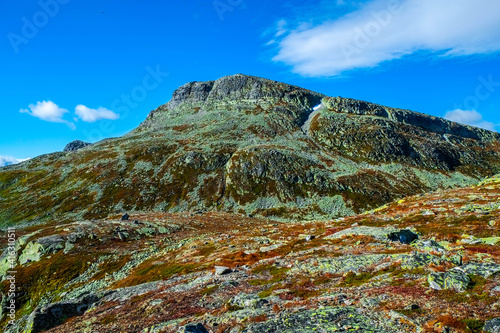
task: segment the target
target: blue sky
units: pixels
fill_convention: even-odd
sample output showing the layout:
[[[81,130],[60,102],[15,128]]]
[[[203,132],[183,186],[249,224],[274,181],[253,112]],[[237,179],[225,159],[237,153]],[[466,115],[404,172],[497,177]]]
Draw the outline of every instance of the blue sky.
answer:
[[[496,0],[387,0],[353,1],[341,0],[321,1],[207,0],[201,1],[63,0],[19,1],[7,0],[0,4],[0,81],[2,120],[0,124],[0,165],[63,149],[66,143],[76,139],[93,142],[108,137],[120,136],[138,126],[152,109],[168,101],[173,90],[186,82],[210,80],[237,73],[260,76],[297,85],[333,96],[349,97],[422,112],[498,131],[500,122],[500,2]]]

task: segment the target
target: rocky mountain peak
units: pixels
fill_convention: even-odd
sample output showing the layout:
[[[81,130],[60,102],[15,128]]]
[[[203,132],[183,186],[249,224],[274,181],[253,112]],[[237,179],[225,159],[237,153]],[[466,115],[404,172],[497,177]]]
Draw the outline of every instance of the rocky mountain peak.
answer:
[[[240,74],[226,76],[217,80],[201,82],[195,81],[184,84],[173,92],[171,100],[166,104],[152,111],[143,125],[149,126],[153,118],[160,121],[163,117],[159,116],[161,114],[169,114],[164,117],[169,119],[175,112],[181,109],[183,114],[194,108],[201,108],[205,111],[219,109],[235,102],[236,100],[240,104],[259,106],[264,108],[279,104],[286,105],[287,109],[294,111],[296,120],[301,121],[304,116],[302,110],[310,111],[314,106],[320,104],[322,99],[325,95],[292,85],[258,77]]]
[[[188,83],[180,87],[175,91],[169,104],[169,108],[173,108],[185,102],[204,102],[208,100],[216,101],[220,101],[228,99],[239,100],[258,101],[264,99],[271,99],[273,100],[284,99],[292,94],[302,94],[320,97],[324,97],[324,95],[310,91],[306,89],[291,85],[267,79],[258,77],[240,74],[226,76],[214,81],[198,82],[197,81]]]

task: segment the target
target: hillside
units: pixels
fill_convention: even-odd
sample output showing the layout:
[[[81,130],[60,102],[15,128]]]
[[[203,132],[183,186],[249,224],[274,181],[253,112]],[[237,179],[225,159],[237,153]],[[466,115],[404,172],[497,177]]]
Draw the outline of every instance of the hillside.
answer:
[[[27,222],[64,221],[83,219],[96,219],[125,212],[149,212],[218,211],[287,220],[296,219],[324,219],[354,215],[406,196],[442,189],[471,185],[480,179],[500,172],[499,134],[411,111],[391,108],[341,97],[330,97],[291,85],[244,75],[233,75],[214,81],[189,83],[176,90],[168,103],[154,110],[138,128],[123,137],[110,139],[73,151],[66,151],[38,157],[17,165],[0,168],[0,222],[3,226]]]
[[[92,221],[55,222],[16,230],[18,263],[15,268],[18,287],[16,323],[4,332],[191,332],[249,332],[260,333],[283,332],[469,332],[497,332],[500,327],[500,177],[495,177],[474,186],[413,196],[397,201],[365,214],[325,221],[283,222],[224,213],[151,213],[133,214],[125,221],[119,215]],[[4,274],[0,287],[2,291],[2,327],[7,323],[6,310],[10,283]],[[0,275],[8,269],[5,250],[0,262]],[[1,247],[6,247],[7,238],[1,238]],[[401,235],[418,236],[414,241]]]

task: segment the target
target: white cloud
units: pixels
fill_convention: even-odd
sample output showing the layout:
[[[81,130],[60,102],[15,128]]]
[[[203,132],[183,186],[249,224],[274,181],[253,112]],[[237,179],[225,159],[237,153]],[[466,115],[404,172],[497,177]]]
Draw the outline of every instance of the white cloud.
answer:
[[[1,156],[0,154],[0,167],[6,166],[9,165],[16,164],[20,163],[29,159],[19,159],[9,156]]]
[[[22,113],[26,113],[32,116],[40,119],[45,121],[57,123],[64,123],[69,127],[74,130],[75,129],[75,125],[67,120],[63,119],[64,115],[70,111],[60,107],[52,101],[40,101],[35,104],[30,104],[29,109],[21,109],[20,112]]]
[[[446,57],[493,53],[500,50],[500,0],[373,0],[363,5],[353,12],[338,19],[327,21],[311,27],[300,27],[283,36],[279,44],[279,53],[272,59],[293,66],[294,72],[307,76],[334,76],[353,69],[374,67],[385,61],[394,60],[423,50],[438,56]],[[278,34],[283,30],[278,26]]]
[[[85,122],[89,122],[90,123],[95,122],[102,119],[115,120],[119,118],[119,115],[108,109],[101,107],[97,109],[93,109],[89,108],[84,105],[78,105],[75,109],[75,113],[79,118]]]
[[[496,130],[497,125],[493,123],[484,120],[482,114],[474,110],[467,110],[455,109],[457,110],[450,111],[445,114],[444,118],[452,121],[481,128],[493,131],[497,131]]]

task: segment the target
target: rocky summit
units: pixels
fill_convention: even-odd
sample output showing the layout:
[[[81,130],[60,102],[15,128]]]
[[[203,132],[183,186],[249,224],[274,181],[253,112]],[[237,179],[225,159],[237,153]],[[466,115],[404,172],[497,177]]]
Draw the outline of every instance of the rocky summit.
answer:
[[[176,90],[168,103],[154,110],[138,128],[123,137],[104,140],[90,146],[78,143],[63,152],[42,156],[20,164],[0,169],[0,221],[4,226],[21,222],[101,218],[126,211],[178,212],[183,211],[216,211],[275,218],[284,220],[330,218],[353,215],[406,196],[441,189],[470,185],[483,178],[500,172],[499,134],[411,111],[391,108],[341,97],[330,97],[298,87],[252,76],[234,75],[214,81],[189,83]]]
[[[73,142],[65,151],[41,156],[17,165],[0,168],[0,224],[4,237],[0,237],[0,326],[7,333],[70,332],[267,333],[278,332],[500,332],[500,134],[419,113],[341,97],[330,97],[302,88],[252,76],[235,75],[208,82],[191,82],[177,89],[169,102],[152,111],[142,124],[127,135],[91,144]]]
[[[80,140],[76,140],[67,144],[63,150],[65,152],[69,152],[76,151],[92,144],[88,143],[87,143]]]

